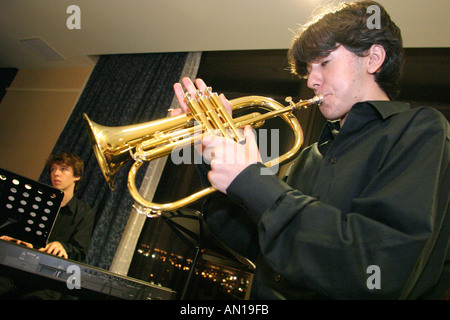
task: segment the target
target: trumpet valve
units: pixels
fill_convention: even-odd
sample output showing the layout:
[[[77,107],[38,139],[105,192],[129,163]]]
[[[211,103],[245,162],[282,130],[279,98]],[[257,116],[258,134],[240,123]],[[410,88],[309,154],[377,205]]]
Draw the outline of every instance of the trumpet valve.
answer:
[[[296,106],[296,105],[293,101],[292,97],[290,96],[289,96],[285,98],[285,102],[289,103],[289,104],[293,110]]]

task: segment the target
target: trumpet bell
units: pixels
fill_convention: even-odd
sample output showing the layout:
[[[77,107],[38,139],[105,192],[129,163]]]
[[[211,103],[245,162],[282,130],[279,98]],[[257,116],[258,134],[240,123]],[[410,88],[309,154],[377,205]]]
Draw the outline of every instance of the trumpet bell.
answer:
[[[128,159],[125,157],[118,157],[116,156],[122,152],[117,152],[121,147],[116,144],[114,146],[105,139],[110,136],[110,132],[113,128],[102,126],[90,120],[88,116],[84,113],[83,117],[84,117],[90,142],[97,160],[97,161],[107,183],[111,190],[114,190],[114,181],[117,173],[121,167]]]
[[[153,137],[156,132],[167,132],[167,130],[175,130],[186,125],[191,119],[188,115],[184,114],[174,117],[166,118],[133,125],[111,127],[100,125],[94,122],[85,114],[83,114],[90,142],[92,146],[99,165],[106,181],[111,190],[114,190],[114,181],[119,170],[124,164],[133,158],[133,154],[136,148]]]

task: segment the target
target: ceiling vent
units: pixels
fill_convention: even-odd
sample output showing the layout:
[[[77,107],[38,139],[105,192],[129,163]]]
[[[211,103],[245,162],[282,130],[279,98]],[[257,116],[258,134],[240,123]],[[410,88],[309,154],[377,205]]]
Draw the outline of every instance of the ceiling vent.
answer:
[[[50,61],[60,60],[64,60],[64,57],[57,52],[52,48],[43,40],[40,38],[31,38],[29,39],[21,39],[20,42],[26,46],[31,49],[39,55],[45,60]]]

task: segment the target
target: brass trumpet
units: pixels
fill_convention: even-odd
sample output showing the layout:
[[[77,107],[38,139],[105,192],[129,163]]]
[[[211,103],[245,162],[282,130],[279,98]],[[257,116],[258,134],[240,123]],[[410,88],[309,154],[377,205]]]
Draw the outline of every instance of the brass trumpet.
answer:
[[[170,154],[174,148],[181,148],[192,145],[200,140],[203,133],[214,131],[242,143],[244,139],[241,128],[250,124],[253,128],[260,127],[266,120],[279,116],[290,126],[294,133],[295,142],[291,149],[284,154],[264,164],[269,167],[286,162],[298,153],[303,142],[303,131],[297,119],[292,112],[296,109],[313,105],[321,105],[323,97],[319,95],[309,100],[304,100],[294,103],[291,97],[286,97],[287,107],[270,98],[258,96],[249,96],[230,100],[233,112],[249,108],[257,108],[268,112],[263,113],[255,112],[233,119],[220,101],[217,94],[212,92],[209,87],[205,93],[198,92],[195,98],[186,93],[186,100],[191,112],[181,115],[129,126],[108,127],[93,123],[85,113],[84,116],[90,140],[101,170],[110,188],[114,191],[114,180],[121,167],[130,160],[135,160],[128,174],[128,186],[130,194],[141,208],[135,207],[137,211],[150,217],[158,216],[165,211],[173,211],[188,205],[215,191],[213,187],[207,188],[172,203],[162,204],[154,203],[142,197],[135,184],[135,178],[138,171],[145,162]]]

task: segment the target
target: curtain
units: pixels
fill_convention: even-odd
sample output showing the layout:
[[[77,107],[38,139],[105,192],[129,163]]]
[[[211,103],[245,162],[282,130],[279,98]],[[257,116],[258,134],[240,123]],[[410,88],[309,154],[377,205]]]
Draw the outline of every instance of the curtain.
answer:
[[[126,181],[131,161],[120,170],[115,180],[115,190],[111,191],[108,187],[100,170],[88,138],[82,113],[87,113],[91,120],[105,126],[117,126],[135,124],[165,117],[174,95],[172,85],[179,80],[188,53],[109,55],[100,57],[88,81],[51,154],[62,152],[69,152],[77,154],[84,160],[85,170],[82,182],[76,196],[91,206],[95,212],[96,222],[86,263],[105,269],[109,268],[127,222],[133,202],[126,185]],[[135,184],[140,185],[145,173],[145,167],[139,171]],[[49,178],[45,169],[41,175],[40,180],[48,183]]]
[[[148,218],[144,215],[140,214],[134,209],[132,209],[124,231],[109,269],[112,272],[124,275],[128,274],[129,268],[132,261],[138,240],[145,223]],[[144,177],[139,189],[139,193],[146,199],[152,201],[154,197],[167,161],[169,156],[165,156],[154,160],[149,163]],[[190,52],[187,57],[180,78],[187,77],[193,79],[196,77],[202,54],[199,52]],[[178,101],[175,95],[172,101],[171,108],[178,108]]]

